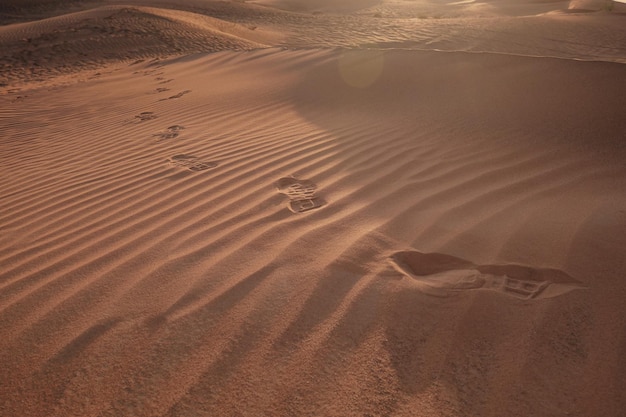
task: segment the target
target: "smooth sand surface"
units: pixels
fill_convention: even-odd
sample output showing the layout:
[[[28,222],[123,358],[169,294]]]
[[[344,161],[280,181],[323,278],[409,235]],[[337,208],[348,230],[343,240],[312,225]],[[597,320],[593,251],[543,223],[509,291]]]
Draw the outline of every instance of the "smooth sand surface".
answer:
[[[626,18],[618,5],[610,12],[592,5],[582,9],[567,2],[499,2],[447,4],[403,1],[348,1],[342,9],[324,0],[234,2],[130,0],[93,3],[14,2],[5,4],[0,36],[0,415],[4,417],[127,416],[537,416],[622,417],[626,404]]]

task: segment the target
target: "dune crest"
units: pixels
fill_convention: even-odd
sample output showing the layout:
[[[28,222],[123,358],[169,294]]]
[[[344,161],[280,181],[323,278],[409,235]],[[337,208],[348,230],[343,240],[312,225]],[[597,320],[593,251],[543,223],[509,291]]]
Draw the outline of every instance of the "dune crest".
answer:
[[[36,21],[0,27],[0,44],[5,70],[0,81],[5,87],[18,82],[36,79],[43,80],[52,76],[75,73],[82,70],[97,69],[106,64],[133,61],[144,58],[226,50],[247,50],[267,47],[262,42],[268,40],[275,41],[275,34],[266,34],[255,26],[246,26],[191,12],[141,6],[103,6],[97,8]]]

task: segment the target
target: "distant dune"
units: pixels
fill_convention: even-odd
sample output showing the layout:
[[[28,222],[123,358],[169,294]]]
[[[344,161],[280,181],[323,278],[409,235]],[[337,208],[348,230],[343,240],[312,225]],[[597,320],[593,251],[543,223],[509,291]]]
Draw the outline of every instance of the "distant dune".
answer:
[[[294,1],[131,0],[81,3],[3,2],[0,32],[0,416],[4,417],[133,416],[189,417],[193,416],[622,417],[626,406],[626,257],[626,71],[626,17],[618,10],[571,9],[568,1],[491,2],[361,1]]]
[[[414,5],[360,1],[341,3],[349,8],[326,8],[329,12],[322,15],[311,12],[326,2],[299,2],[302,6],[287,8],[310,11],[305,13],[285,11],[249,3],[194,0],[173,3],[167,0],[133,0],[134,5],[124,2],[110,2],[86,3],[82,12],[75,3],[44,2],[42,6],[34,6],[35,2],[5,4],[5,9],[13,6],[13,18],[52,13],[54,17],[0,26],[0,88],[67,75],[86,70],[96,70],[108,64],[119,62],[132,62],[141,59],[227,50],[246,50],[276,46],[292,48],[365,47],[480,51],[624,62],[623,36],[626,29],[618,12],[563,18],[569,7],[568,2],[518,3],[455,3],[441,7],[426,2]],[[601,41],[591,41],[601,35]]]
[[[281,9],[296,11],[312,11],[319,12],[323,11],[330,12],[349,12],[361,10],[384,3],[380,0],[347,0],[339,2],[331,0],[254,0],[249,3],[264,5],[274,7]]]
[[[97,68],[107,63],[186,53],[211,52],[222,50],[248,50],[266,46],[262,42],[276,39],[273,34],[264,33],[255,26],[246,26],[195,13],[158,8],[138,6],[104,6],[86,11],[67,14],[37,21],[0,27],[0,43],[3,47],[4,83],[8,84],[17,80],[25,80],[90,68]]]

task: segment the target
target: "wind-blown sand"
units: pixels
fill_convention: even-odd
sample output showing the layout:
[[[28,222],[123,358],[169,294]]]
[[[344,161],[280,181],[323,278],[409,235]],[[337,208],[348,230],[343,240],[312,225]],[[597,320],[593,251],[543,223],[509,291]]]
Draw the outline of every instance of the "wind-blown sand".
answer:
[[[395,1],[374,2],[282,1],[241,2],[132,0],[32,7],[29,2],[6,4],[0,35],[0,309],[0,416],[622,416],[626,406],[626,116],[626,19],[617,3],[612,11],[580,11],[566,2],[495,2],[449,5]]]

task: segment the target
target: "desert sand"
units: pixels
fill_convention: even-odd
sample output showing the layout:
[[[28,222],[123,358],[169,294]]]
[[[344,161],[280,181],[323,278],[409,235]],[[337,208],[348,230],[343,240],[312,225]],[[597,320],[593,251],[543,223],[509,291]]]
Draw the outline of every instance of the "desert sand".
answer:
[[[497,0],[456,2],[385,0],[260,0],[256,1],[144,0],[77,2],[11,0],[0,5],[0,338],[0,415],[4,417],[129,416],[417,416],[622,417],[626,402],[626,4],[595,1]]]

